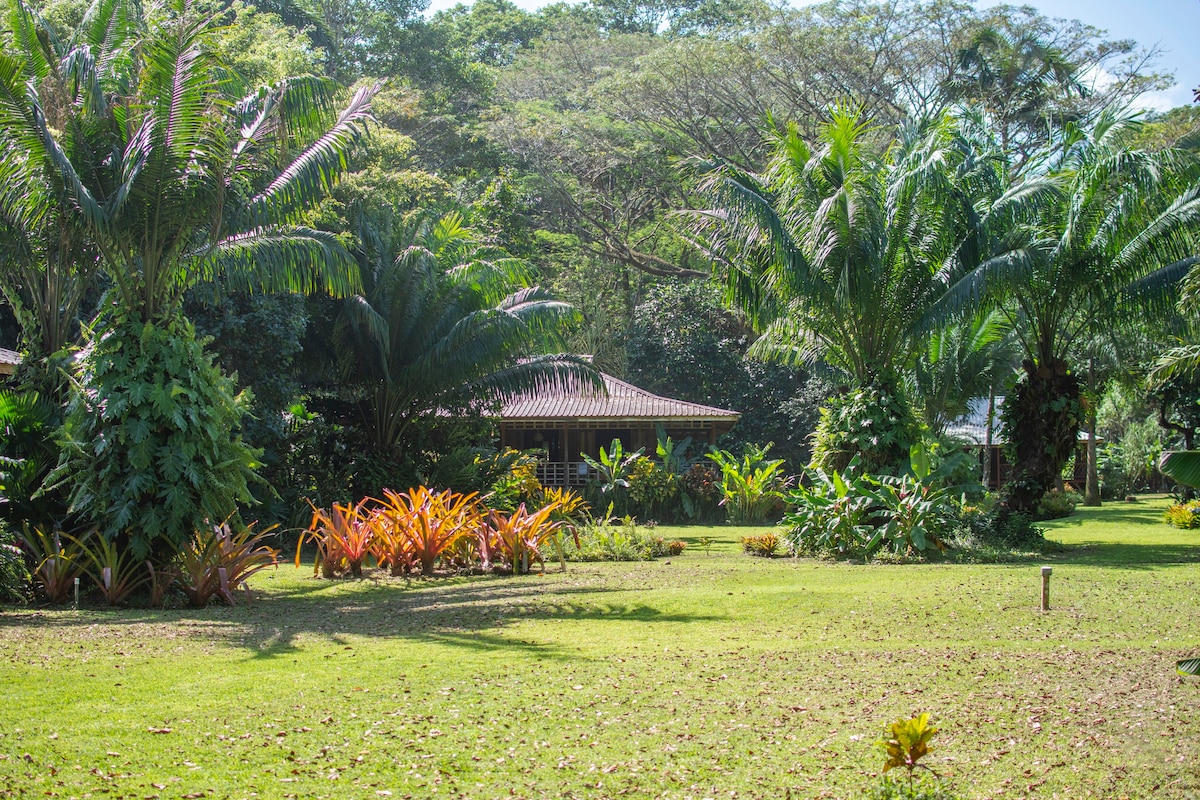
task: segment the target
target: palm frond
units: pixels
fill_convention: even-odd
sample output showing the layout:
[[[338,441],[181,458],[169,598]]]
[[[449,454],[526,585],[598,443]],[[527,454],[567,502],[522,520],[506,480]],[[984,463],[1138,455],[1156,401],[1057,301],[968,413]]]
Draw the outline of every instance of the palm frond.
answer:
[[[333,126],[289,164],[265,189],[249,202],[247,215],[256,225],[268,220],[289,219],[295,212],[309,207],[328,192],[348,165],[349,148],[364,135],[363,123],[369,117],[371,100],[381,87],[380,83],[360,88],[354,95]]]
[[[196,276],[201,280],[221,285],[231,291],[278,293],[305,293],[324,292],[336,297],[347,297],[361,289],[355,261],[335,235],[303,227],[287,228],[265,228],[235,235],[221,241],[195,266]]]

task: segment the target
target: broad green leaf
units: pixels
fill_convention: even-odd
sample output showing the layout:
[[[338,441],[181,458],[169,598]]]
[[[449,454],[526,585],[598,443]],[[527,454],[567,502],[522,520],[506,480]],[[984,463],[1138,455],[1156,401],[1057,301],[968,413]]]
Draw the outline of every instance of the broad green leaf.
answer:
[[[1160,460],[1159,467],[1162,473],[1182,484],[1195,488],[1200,487],[1200,451],[1170,451],[1163,454]]]

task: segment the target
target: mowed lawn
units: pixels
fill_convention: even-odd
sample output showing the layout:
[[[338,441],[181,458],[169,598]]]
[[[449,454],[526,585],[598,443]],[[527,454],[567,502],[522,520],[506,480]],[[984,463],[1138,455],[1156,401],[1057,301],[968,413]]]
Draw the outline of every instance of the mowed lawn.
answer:
[[[859,797],[875,782],[883,760],[874,745],[889,721],[927,710],[941,727],[929,763],[961,797],[1200,798],[1200,679],[1177,676],[1174,661],[1200,652],[1200,531],[1177,531],[1160,522],[1165,500],[1110,504],[1047,526],[1066,551],[1042,561],[1016,565],[857,565],[743,556],[735,543],[746,528],[666,528],[692,543],[683,556],[651,563],[577,564],[539,576],[320,581],[288,564],[258,577],[254,604],[196,610],[11,610],[0,613],[0,796],[169,798],[330,797],[565,797],[776,798]],[[1052,611],[1038,612],[1041,563],[1053,564]],[[717,541],[707,554],[697,541],[706,535]]]

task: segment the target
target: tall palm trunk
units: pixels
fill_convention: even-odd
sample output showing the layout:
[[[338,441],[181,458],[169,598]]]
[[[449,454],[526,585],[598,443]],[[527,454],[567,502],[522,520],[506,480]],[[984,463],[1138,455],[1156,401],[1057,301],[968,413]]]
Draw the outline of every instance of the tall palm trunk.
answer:
[[[995,414],[995,388],[993,384],[989,389],[988,405],[986,415],[985,450],[985,457],[982,474],[982,484],[985,490],[991,491],[991,476],[993,457],[993,433]]]
[[[1090,358],[1089,363],[1089,402],[1086,409],[1087,445],[1087,459],[1086,488],[1084,502],[1084,506],[1095,507],[1101,506],[1101,498],[1098,483],[1096,427],[1097,408],[1095,358]]]
[[[1010,478],[1003,488],[1001,503],[1004,512],[1033,515],[1042,496],[1054,486],[1063,468],[1075,450],[1080,419],[1080,388],[1078,380],[1061,358],[1047,358],[1040,365],[1028,360],[1022,362],[1025,373],[1004,405],[1005,428],[1009,441],[1009,453],[1013,468]]]

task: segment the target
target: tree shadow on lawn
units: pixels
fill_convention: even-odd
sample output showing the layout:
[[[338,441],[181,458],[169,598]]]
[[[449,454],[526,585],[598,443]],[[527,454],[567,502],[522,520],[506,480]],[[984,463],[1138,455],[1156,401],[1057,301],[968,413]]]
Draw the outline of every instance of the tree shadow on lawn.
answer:
[[[505,629],[521,621],[576,620],[628,623],[669,623],[723,620],[724,616],[668,613],[646,603],[597,603],[597,596],[630,590],[567,586],[490,576],[404,580],[371,573],[365,579],[309,580],[275,588],[258,581],[254,600],[234,607],[216,606],[164,610],[85,608],[78,613],[17,613],[0,615],[0,629],[31,623],[44,627],[74,627],[185,623],[197,639],[219,640],[250,651],[253,659],[276,658],[300,651],[303,646],[296,639],[314,637],[347,646],[354,638],[404,640],[448,645],[475,651],[519,651],[543,658],[562,660],[579,657],[555,645],[504,635]],[[576,599],[577,595],[589,595],[589,602]]]
[[[1200,563],[1200,546],[1183,544],[1178,545],[1162,544],[1128,544],[1102,540],[1076,542],[1066,545],[1064,551],[1051,557],[1055,562],[1092,566],[1138,570],[1148,570],[1182,564]],[[1053,534],[1049,533],[1047,538],[1053,538]]]

